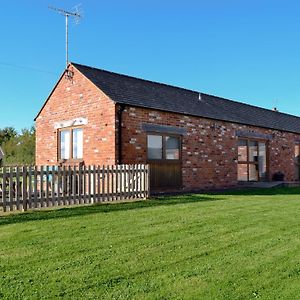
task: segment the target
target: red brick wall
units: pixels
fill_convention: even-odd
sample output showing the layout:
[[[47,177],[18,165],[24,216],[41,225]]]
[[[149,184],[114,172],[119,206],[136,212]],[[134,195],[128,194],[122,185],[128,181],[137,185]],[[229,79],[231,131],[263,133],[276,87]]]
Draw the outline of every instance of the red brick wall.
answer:
[[[182,127],[187,129],[187,135],[182,136],[182,173],[183,185],[185,189],[208,188],[217,188],[237,185],[237,162],[238,154],[236,130],[252,131],[263,134],[270,134],[274,137],[269,141],[269,149],[267,150],[269,163],[269,172],[270,178],[276,171],[281,171],[286,175],[285,179],[289,181],[295,180],[294,170],[294,159],[293,161],[295,139],[300,139],[300,135],[280,131],[230,123],[182,115],[173,113],[163,112],[140,108],[128,107],[123,112],[122,132],[123,140],[122,159],[123,163],[147,163],[146,150],[146,132],[143,131],[142,124],[145,123],[174,126]]]
[[[56,122],[82,117],[87,118],[87,124],[83,128],[83,143],[84,147],[83,152],[84,160],[85,164],[115,164],[115,104],[91,82],[78,71],[72,67],[74,74],[72,81],[62,77],[36,121],[36,165],[54,165],[58,163],[57,146],[57,137],[58,133],[54,126]]]
[[[143,123],[175,126],[186,128],[187,134],[182,137],[182,173],[183,185],[185,189],[211,188],[218,188],[232,186],[237,184],[237,143],[236,130],[243,130],[253,131],[264,134],[269,134],[273,136],[269,143],[269,176],[280,170],[286,175],[285,179],[289,181],[295,180],[293,155],[295,138],[300,140],[300,135],[285,132],[194,117],[186,116],[174,113],[163,112],[147,109],[130,107],[126,106],[122,116],[122,163],[147,163],[146,138],[146,133],[142,128]],[[57,150],[57,131],[54,127],[55,123],[80,117],[87,118],[88,122],[83,128],[84,144],[83,156],[85,164],[116,164],[118,155],[118,125],[117,110],[120,108],[78,71],[74,68],[74,76],[72,81],[62,77],[36,121],[36,165],[54,165],[58,163]]]

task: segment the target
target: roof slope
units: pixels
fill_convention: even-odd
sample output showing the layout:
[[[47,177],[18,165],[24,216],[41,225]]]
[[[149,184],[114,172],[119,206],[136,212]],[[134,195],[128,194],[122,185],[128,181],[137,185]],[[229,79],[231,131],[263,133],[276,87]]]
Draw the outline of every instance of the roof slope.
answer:
[[[300,133],[300,117],[274,111],[242,103],[202,93],[199,100],[199,92],[155,82],[119,74],[74,63],[71,64],[76,68],[114,101],[118,103],[179,113],[196,116],[250,125],[298,133]]]

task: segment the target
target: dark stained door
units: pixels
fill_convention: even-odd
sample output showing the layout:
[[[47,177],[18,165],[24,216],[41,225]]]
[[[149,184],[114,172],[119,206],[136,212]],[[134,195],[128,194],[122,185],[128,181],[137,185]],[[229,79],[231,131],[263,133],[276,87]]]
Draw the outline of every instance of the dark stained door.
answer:
[[[157,189],[162,188],[177,188],[181,186],[181,165],[178,163],[159,163],[151,162],[150,165],[150,184],[151,188]]]
[[[148,134],[147,139],[147,150],[148,162],[150,165],[150,185],[152,189],[158,189],[158,190],[179,188],[182,184],[181,155],[181,141],[180,136],[167,134],[156,134]]]

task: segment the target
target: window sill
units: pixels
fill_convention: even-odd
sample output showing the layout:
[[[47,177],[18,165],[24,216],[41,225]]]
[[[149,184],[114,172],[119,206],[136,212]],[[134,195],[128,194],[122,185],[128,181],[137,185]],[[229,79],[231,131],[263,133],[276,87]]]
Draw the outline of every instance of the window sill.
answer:
[[[84,164],[84,160],[82,159],[59,159],[58,162],[59,165],[82,165]]]

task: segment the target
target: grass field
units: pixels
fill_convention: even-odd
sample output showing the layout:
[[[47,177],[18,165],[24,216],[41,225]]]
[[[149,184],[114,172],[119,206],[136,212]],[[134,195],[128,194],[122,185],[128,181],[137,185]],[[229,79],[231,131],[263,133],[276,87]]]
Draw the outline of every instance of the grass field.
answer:
[[[62,209],[54,211],[45,211],[0,217],[0,299],[200,299],[298,299],[300,294],[300,189],[273,189],[264,191],[238,192],[229,194],[172,196],[144,202],[103,205]]]

